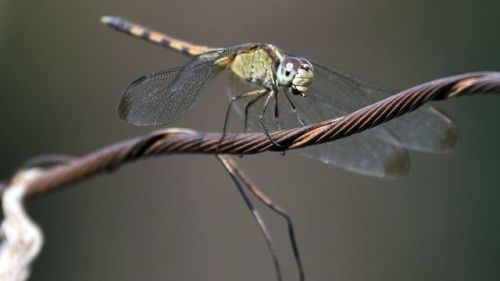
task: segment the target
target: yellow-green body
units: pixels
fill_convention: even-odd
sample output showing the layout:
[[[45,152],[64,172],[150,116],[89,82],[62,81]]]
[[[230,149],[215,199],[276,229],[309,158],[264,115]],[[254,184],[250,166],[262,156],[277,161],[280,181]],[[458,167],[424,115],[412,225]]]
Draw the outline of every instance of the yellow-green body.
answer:
[[[234,59],[231,64],[230,68],[235,74],[241,78],[251,82],[260,84],[266,86],[271,85],[274,79],[274,68],[275,63],[273,59],[269,54],[267,49],[262,48],[256,48],[256,49],[236,55]]]

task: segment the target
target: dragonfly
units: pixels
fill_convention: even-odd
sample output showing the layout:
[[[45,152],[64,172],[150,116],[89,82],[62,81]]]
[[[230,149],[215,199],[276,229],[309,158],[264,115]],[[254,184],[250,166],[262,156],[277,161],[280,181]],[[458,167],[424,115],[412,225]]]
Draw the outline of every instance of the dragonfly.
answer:
[[[127,122],[141,126],[163,125],[175,121],[195,105],[206,87],[213,78],[224,70],[229,70],[228,91],[230,101],[224,124],[225,131],[230,109],[234,108],[244,119],[244,131],[262,131],[272,140],[269,134],[271,130],[296,127],[342,116],[389,96],[392,92],[352,76],[344,72],[311,59],[285,53],[275,45],[263,43],[247,43],[225,48],[217,48],[193,44],[150,29],[118,17],[107,17],[101,19],[104,23],[118,30],[179,52],[191,58],[185,65],[158,71],[140,77],[131,83],[122,96],[118,109],[119,117]],[[297,150],[300,155],[334,165],[356,173],[383,178],[396,178],[407,174],[410,164],[408,150],[439,153],[452,151],[457,141],[457,128],[448,116],[434,107],[427,106],[379,126],[348,138]],[[270,103],[274,105],[273,110],[268,110]]]
[[[270,137],[270,131],[305,125],[340,117],[387,97],[393,93],[312,59],[284,52],[275,45],[264,43],[247,43],[225,48],[208,47],[181,40],[118,17],[104,16],[100,21],[116,30],[181,53],[191,59],[185,65],[166,69],[141,76],[131,83],[123,94],[118,107],[118,114],[121,119],[135,125],[144,126],[165,125],[178,119],[197,103],[203,91],[213,78],[226,70],[229,74],[227,86],[229,103],[224,122],[223,136],[226,130],[231,110],[235,110],[244,120],[244,131],[263,131],[275,146],[281,146]],[[382,125],[352,136],[332,142],[299,149],[296,151],[303,156],[337,166],[356,173],[383,178],[395,178],[405,175],[409,169],[408,150],[439,153],[452,151],[457,141],[457,128],[449,117],[437,109],[427,105]],[[290,238],[301,280],[305,280],[291,219],[282,208],[275,204],[259,190],[253,187],[245,187],[267,206],[287,220]],[[242,187],[236,184],[263,233],[273,258],[278,280],[282,280],[279,265],[267,230]]]
[[[391,92],[316,61],[285,53],[275,45],[263,43],[247,43],[225,48],[215,48],[193,44],[152,30],[116,17],[105,17],[103,21],[116,29],[177,51],[192,59],[184,66],[165,69],[140,77],[129,85],[121,99],[118,110],[120,118],[135,125],[163,125],[175,121],[195,105],[209,82],[223,70],[229,70],[230,74],[228,86],[230,101],[224,124],[225,133],[230,109],[234,108],[244,119],[244,130],[262,130],[275,145],[279,146],[269,135],[270,130],[301,126],[342,116],[391,95]],[[298,150],[299,154],[361,174],[379,177],[392,178],[404,175],[409,171],[410,162],[407,150],[430,152],[449,152],[454,148],[457,138],[457,128],[449,117],[435,108],[427,106],[378,127],[342,140]],[[271,113],[268,109],[271,103],[275,106]]]

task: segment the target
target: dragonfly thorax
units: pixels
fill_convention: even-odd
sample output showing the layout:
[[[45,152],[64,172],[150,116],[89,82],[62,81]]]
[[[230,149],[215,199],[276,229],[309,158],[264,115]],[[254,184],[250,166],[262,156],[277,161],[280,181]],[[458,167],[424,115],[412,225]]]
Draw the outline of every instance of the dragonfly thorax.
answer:
[[[288,87],[289,91],[296,95],[300,95],[305,96],[305,93],[312,81],[313,75],[313,66],[307,59],[288,56],[283,56],[283,57],[278,67],[276,77],[279,85],[281,86]]]
[[[252,83],[255,83],[265,87],[272,87],[274,79],[273,78],[273,67],[275,63],[273,59],[269,54],[267,49],[261,48],[257,48],[250,51],[240,53],[235,56],[230,66],[230,68],[234,74],[243,79]]]

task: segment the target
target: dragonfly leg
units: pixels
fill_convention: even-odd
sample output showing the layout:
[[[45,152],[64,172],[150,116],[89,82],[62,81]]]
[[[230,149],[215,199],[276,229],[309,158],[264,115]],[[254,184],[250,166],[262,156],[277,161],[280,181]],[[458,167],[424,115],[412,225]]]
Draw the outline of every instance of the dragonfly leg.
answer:
[[[244,124],[243,131],[246,133],[248,130],[248,112],[251,106],[252,106],[264,96],[263,94],[261,95],[260,95],[250,101],[245,105],[244,116]]]
[[[269,93],[268,94],[264,103],[264,105],[261,113],[259,117],[264,133],[274,146],[281,148],[282,146],[279,144],[270,136],[269,131],[266,125],[264,120],[265,114],[267,111],[268,106],[273,95],[276,95],[275,91],[271,90],[267,92]]]
[[[274,94],[274,120],[278,130],[282,130],[282,126],[280,121],[279,118],[279,112],[278,99],[278,95],[276,94]]]
[[[248,129],[248,112],[251,106],[252,106],[263,97],[265,92],[262,93],[264,94],[259,95],[253,99],[248,102],[245,106],[244,115],[244,121],[243,132],[246,133],[247,133]],[[244,154],[240,154],[239,157],[242,158]]]
[[[291,107],[293,114],[296,116],[297,120],[301,126],[305,126],[306,124],[306,123],[303,119],[301,115],[297,110],[296,107],[291,99],[287,93],[284,93],[284,94],[286,97],[288,102]]]
[[[278,98],[278,94],[274,94],[274,120],[276,124],[278,130],[282,130],[281,121],[280,123],[279,117],[279,113]],[[282,157],[283,156],[285,155],[285,151],[283,150],[281,153]],[[274,92],[277,93],[277,91]]]
[[[256,101],[264,95],[269,90],[265,89],[261,89],[253,91],[252,91],[238,95],[234,97],[232,97],[228,106],[225,117],[224,122],[222,134],[217,146],[217,151],[218,151],[221,144],[225,137],[227,131],[227,127],[229,120],[230,113],[234,102],[235,102],[243,98],[252,97],[256,97],[255,99],[250,102],[254,101]],[[246,125],[247,119],[247,115],[245,113],[245,127]],[[247,111],[246,109],[245,107],[245,111]]]

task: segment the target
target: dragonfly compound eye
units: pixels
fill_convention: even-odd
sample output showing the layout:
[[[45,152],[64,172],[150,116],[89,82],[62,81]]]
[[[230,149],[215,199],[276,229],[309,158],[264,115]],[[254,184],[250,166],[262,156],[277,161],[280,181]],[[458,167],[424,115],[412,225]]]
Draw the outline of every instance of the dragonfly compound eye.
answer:
[[[277,74],[277,78],[279,85],[284,86],[291,86],[292,82],[296,75],[299,69],[302,62],[297,58],[293,57],[285,56],[281,61],[278,67]]]

